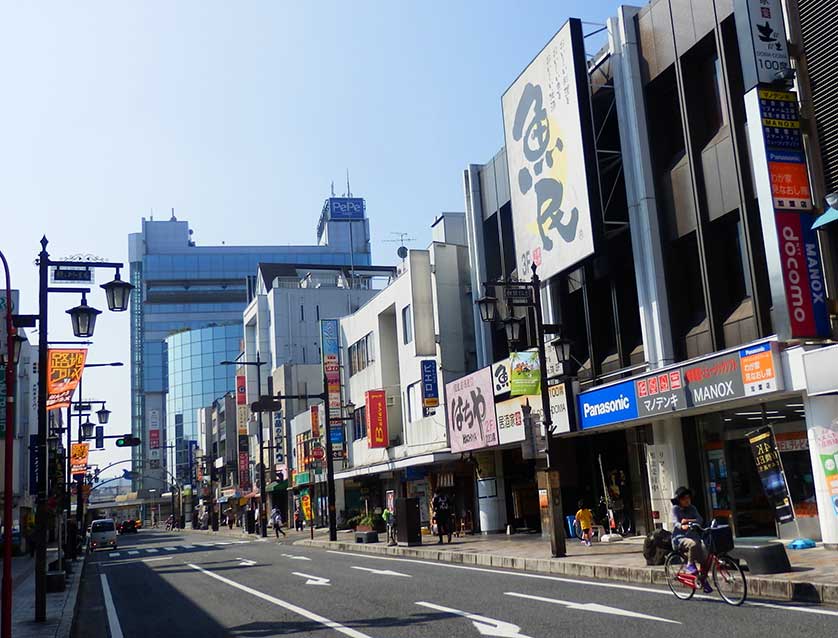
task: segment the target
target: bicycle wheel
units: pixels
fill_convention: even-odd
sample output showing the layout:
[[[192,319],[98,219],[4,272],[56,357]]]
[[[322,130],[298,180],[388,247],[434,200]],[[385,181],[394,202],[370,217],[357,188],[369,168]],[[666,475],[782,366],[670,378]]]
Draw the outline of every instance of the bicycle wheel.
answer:
[[[679,575],[687,574],[684,570],[687,562],[685,556],[677,552],[672,552],[667,557],[664,565],[667,583],[673,594],[680,600],[688,600],[692,598],[696,590],[695,588],[679,580]]]
[[[743,571],[740,565],[727,556],[718,556],[714,562],[712,572],[713,582],[718,592],[725,602],[731,605],[737,606],[742,604],[745,600],[747,596],[747,582]]]

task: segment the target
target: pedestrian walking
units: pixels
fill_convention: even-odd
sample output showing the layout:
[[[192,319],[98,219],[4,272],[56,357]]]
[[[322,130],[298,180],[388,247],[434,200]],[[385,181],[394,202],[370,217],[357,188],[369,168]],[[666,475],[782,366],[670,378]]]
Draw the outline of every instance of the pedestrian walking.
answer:
[[[451,506],[447,495],[438,490],[432,500],[432,506],[434,510],[434,516],[437,527],[437,532],[439,539],[437,544],[443,544],[443,536],[447,535],[448,543],[451,544],[453,534],[452,523]]]
[[[286,536],[285,532],[280,528],[283,522],[282,519],[281,514],[278,508],[274,507],[271,513],[271,519],[274,529],[276,537],[278,540],[280,532],[284,538]]]
[[[578,500],[578,510],[575,516],[575,521],[581,532],[581,539],[582,543],[589,547],[591,546],[593,513],[590,509],[586,507],[584,500]]]
[[[294,523],[296,531],[303,531],[303,519],[302,514],[298,506],[294,511]]]

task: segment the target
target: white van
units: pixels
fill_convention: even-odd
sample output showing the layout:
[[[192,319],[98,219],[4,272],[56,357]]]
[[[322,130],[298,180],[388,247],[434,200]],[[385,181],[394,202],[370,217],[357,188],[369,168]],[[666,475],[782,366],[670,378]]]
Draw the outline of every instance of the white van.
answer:
[[[94,551],[99,548],[108,548],[117,549],[117,535],[116,526],[113,519],[99,519],[93,521],[90,528],[90,550]]]

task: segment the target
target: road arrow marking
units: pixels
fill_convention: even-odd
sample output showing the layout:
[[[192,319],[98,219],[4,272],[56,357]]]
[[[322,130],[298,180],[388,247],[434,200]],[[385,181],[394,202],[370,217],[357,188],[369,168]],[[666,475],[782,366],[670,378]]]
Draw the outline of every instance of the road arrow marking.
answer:
[[[411,578],[411,575],[405,574],[390,570],[380,570],[376,569],[357,566],[351,566],[352,569],[360,570],[369,572],[374,574],[390,576],[406,577]]]
[[[297,572],[292,572],[293,575],[299,576],[307,579],[305,584],[307,585],[330,586],[330,579],[306,574]]]
[[[543,597],[512,592],[506,592],[506,595],[521,598],[566,606],[568,609],[572,609],[619,616],[635,618],[660,622],[675,624],[681,624],[681,622],[659,617],[594,603],[579,603]]]
[[[293,560],[297,560],[310,561],[311,559],[307,557],[303,556],[287,554],[281,554],[282,556]]]
[[[239,562],[240,566],[252,566],[257,564],[257,562],[253,560],[241,558],[242,557],[238,557],[235,559],[243,562]]]
[[[532,638],[520,633],[521,628],[514,624],[493,619],[483,616],[426,602],[418,602],[415,604],[446,613],[461,616],[471,620],[475,627],[481,635],[502,638]]]

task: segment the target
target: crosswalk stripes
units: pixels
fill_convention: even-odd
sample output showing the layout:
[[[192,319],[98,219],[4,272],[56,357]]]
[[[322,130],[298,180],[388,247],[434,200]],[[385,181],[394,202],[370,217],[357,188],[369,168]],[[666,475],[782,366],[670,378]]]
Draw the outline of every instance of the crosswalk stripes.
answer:
[[[168,551],[177,551],[177,548],[175,547],[164,547],[163,550]]]
[[[131,550],[126,553],[129,555],[138,555],[139,553],[139,551],[135,550]]]
[[[148,553],[157,553],[159,550],[155,548],[147,548],[146,551]]]
[[[203,542],[197,542],[193,544],[186,544],[175,546],[167,546],[160,548],[151,547],[147,548],[141,548],[124,552],[112,552],[108,554],[109,558],[118,558],[126,552],[128,556],[136,556],[143,552],[147,554],[155,554],[162,551],[167,552],[173,552],[209,547],[228,546],[238,544],[247,544],[254,541],[248,540],[241,540],[239,541]]]
[[[110,558],[118,558],[120,555],[120,553],[118,552],[113,552],[109,553],[109,555]]]

